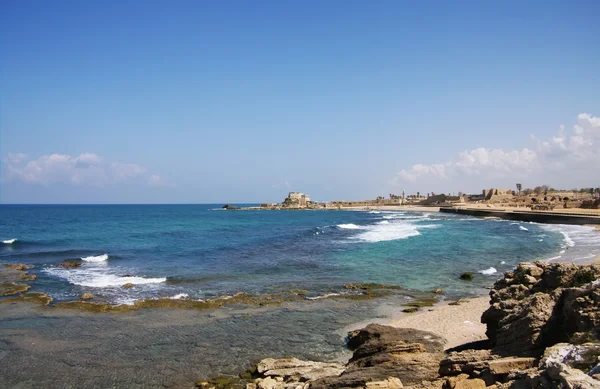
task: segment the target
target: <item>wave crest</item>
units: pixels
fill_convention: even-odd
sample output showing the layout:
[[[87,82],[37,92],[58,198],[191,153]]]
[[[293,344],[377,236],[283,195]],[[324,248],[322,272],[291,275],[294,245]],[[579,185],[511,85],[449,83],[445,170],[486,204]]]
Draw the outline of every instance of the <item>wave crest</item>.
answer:
[[[496,273],[497,273],[497,269],[493,267],[489,267],[488,269],[478,271],[478,273],[485,275],[492,275]]]
[[[81,260],[87,262],[93,262],[97,263],[98,262],[102,262],[107,261],[109,257],[108,254],[104,254],[102,255],[94,256],[82,257]]]
[[[18,240],[15,238],[7,240],[5,240],[2,242],[5,244],[9,245],[14,243]]]
[[[337,225],[338,228],[343,229],[360,229],[364,228],[355,224],[349,223],[347,224],[341,224]]]

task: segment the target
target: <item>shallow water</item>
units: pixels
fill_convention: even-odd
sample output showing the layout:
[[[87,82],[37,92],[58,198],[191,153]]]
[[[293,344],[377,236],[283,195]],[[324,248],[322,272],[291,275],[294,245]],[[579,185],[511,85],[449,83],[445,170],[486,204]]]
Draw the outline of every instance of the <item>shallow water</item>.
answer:
[[[288,304],[284,308],[228,307],[212,311],[172,309],[143,310],[130,313],[108,314],[93,314],[53,308],[41,308],[26,304],[0,305],[0,388],[83,388],[116,387],[133,388],[192,387],[193,381],[223,374],[240,373],[262,358],[292,356],[315,360],[331,360],[346,361],[351,354],[344,348],[344,334],[339,330],[352,323],[375,315],[375,304],[361,302],[324,300],[310,303]]]

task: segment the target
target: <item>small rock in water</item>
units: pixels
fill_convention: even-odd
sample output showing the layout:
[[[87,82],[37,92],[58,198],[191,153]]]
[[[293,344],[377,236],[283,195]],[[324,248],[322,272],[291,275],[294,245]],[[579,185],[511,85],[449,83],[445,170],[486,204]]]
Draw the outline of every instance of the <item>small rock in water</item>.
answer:
[[[461,280],[472,280],[473,278],[473,273],[471,272],[465,272],[461,274],[460,277]]]
[[[133,287],[135,285],[132,283],[127,283],[123,285],[122,286],[122,287],[128,289]]]
[[[87,293],[83,294],[80,298],[81,300],[86,301],[94,298],[94,295],[90,293]]]
[[[71,260],[68,260],[64,261],[57,266],[67,269],[80,267],[81,266],[81,262],[79,261]]]

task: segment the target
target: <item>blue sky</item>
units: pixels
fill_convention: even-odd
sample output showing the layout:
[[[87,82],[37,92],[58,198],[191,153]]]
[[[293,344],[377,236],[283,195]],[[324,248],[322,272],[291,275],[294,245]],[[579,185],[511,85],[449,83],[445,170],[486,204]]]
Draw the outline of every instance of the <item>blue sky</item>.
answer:
[[[0,157],[0,202],[39,203],[253,202],[282,200],[289,190],[305,191],[318,200],[371,198],[400,191],[475,192],[486,186],[513,187],[517,179],[529,187],[544,183],[559,187],[598,186],[595,164],[600,156],[600,3],[596,1],[459,2],[357,1],[298,2],[286,1],[130,1],[124,2],[24,1],[0,3]]]

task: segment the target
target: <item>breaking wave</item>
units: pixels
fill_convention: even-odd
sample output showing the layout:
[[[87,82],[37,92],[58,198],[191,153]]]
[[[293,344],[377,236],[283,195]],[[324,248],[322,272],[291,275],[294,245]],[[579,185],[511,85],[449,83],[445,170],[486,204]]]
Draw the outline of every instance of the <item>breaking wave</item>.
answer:
[[[166,277],[149,278],[137,276],[120,276],[115,274],[107,273],[104,269],[95,267],[91,268],[86,268],[83,267],[72,270],[57,268],[48,268],[43,270],[48,274],[62,278],[74,285],[95,288],[100,288],[121,287],[126,284],[130,283],[134,285],[138,285],[157,284],[166,282]]]
[[[360,229],[364,228],[364,227],[359,226],[355,224],[350,223],[348,224],[341,224],[337,225],[338,228],[343,229]]]
[[[108,254],[102,254],[104,255],[93,256],[83,257],[80,259],[86,262],[102,262],[107,261],[109,257]]]
[[[522,226],[519,226],[519,229],[525,231],[529,231],[526,227]]]
[[[488,269],[478,271],[478,273],[485,275],[492,275],[496,273],[497,273],[497,269],[493,267],[489,267]]]
[[[18,240],[15,238],[7,240],[5,240],[2,242],[5,244],[10,245],[16,242]]]

